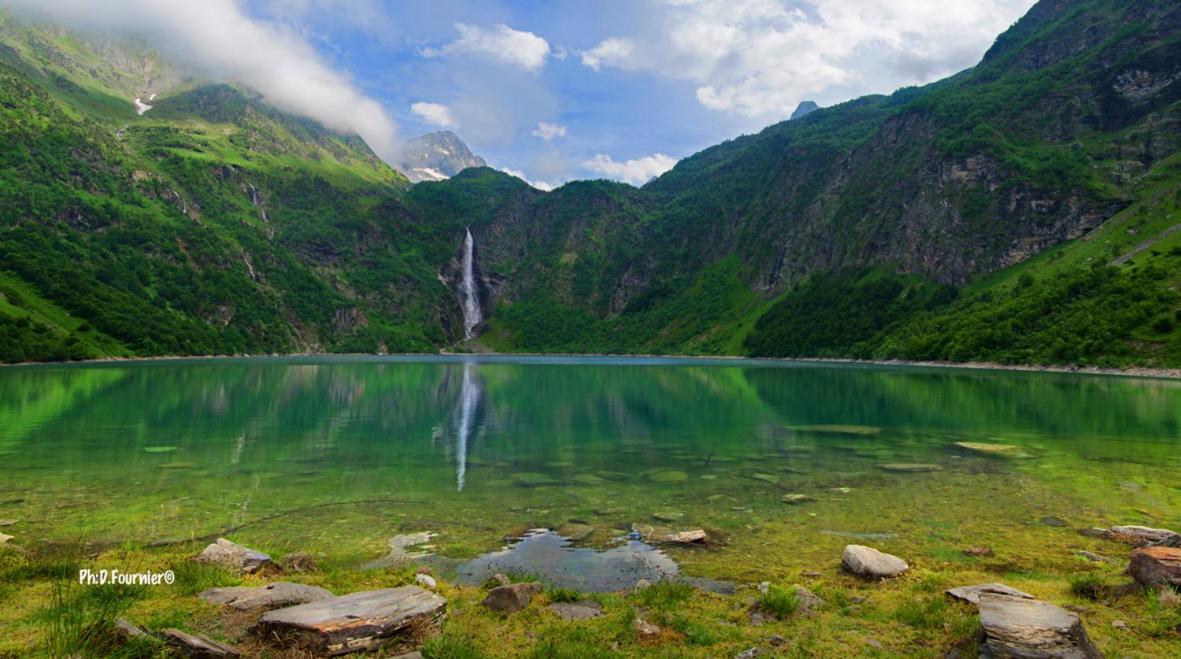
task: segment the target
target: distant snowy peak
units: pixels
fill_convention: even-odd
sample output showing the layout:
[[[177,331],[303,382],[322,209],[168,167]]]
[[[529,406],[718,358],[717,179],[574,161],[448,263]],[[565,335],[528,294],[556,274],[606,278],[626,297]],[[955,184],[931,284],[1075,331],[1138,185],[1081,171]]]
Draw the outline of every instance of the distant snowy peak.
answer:
[[[405,144],[401,163],[398,168],[404,173],[411,182],[444,180],[467,168],[488,166],[484,159],[473,154],[465,143],[456,135],[448,131],[440,131],[416,137]]]

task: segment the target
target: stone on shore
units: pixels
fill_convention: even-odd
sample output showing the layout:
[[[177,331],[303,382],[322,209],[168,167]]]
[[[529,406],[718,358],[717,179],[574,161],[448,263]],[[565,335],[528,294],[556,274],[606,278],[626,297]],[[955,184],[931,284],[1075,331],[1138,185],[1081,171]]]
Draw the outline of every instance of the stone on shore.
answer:
[[[813,497],[804,494],[794,493],[784,495],[781,499],[782,502],[787,504],[796,505],[816,501]]]
[[[528,582],[499,586],[490,590],[486,598],[482,602],[482,606],[501,613],[513,613],[528,607],[534,597],[542,591],[541,585],[536,582]]]
[[[981,595],[985,593],[1004,595],[1021,599],[1034,599],[1033,595],[1024,592],[999,583],[986,583],[975,585],[958,587],[947,590],[945,594],[954,599],[972,604],[979,604]]]
[[[1121,525],[1108,528],[1107,538],[1112,539],[1139,547],[1154,546],[1181,548],[1181,534],[1171,530],[1132,525]]]
[[[939,465],[924,463],[888,463],[878,465],[881,470],[891,473],[922,473],[938,471],[942,469]]]
[[[653,637],[661,634],[661,629],[657,626],[644,620],[640,617],[636,617],[633,623],[633,626],[638,635],[642,637]]]
[[[806,587],[799,585],[794,585],[791,590],[795,593],[798,603],[797,612],[805,616],[813,614],[816,610],[822,607],[826,604],[825,600],[815,594]]]
[[[262,636],[277,639],[283,644],[296,646],[313,653],[332,656],[376,649],[388,639],[413,626],[437,620],[445,611],[446,599],[416,586],[404,586],[396,588],[360,592],[267,612],[260,620],[258,629]]]
[[[578,620],[594,618],[602,614],[602,607],[599,603],[592,600],[585,600],[583,601],[568,603],[556,603],[550,604],[547,608],[559,616],[562,620]]]
[[[1138,548],[1132,551],[1128,572],[1133,577],[1137,583],[1149,588],[1153,588],[1166,585],[1181,586],[1181,548],[1155,546]]]
[[[166,629],[161,633],[164,640],[183,655],[189,657],[211,658],[216,657],[237,657],[241,655],[237,649],[228,645],[206,638],[189,634],[179,629]]]
[[[259,587],[227,587],[207,589],[198,596],[203,600],[215,604],[220,604],[237,610],[274,609],[323,600],[334,597],[333,593],[315,586],[285,582],[278,582]]]
[[[0,519],[0,526],[10,526],[14,525],[18,523],[18,519]]]
[[[429,590],[436,590],[438,587],[437,581],[431,576],[423,573],[415,574],[415,583],[420,586]]]
[[[897,576],[908,570],[908,563],[899,557],[884,553],[870,547],[859,545],[847,545],[844,549],[842,556],[842,565],[853,574],[870,579],[883,579]]]
[[[576,522],[568,522],[556,530],[558,534],[574,542],[577,542],[585,539],[594,533],[595,529],[592,525]]]
[[[990,593],[982,593],[978,604],[983,636],[980,648],[981,657],[1020,657],[1024,659],[1098,659],[1103,656],[1091,643],[1077,614],[1044,601],[1025,599]]]
[[[215,542],[207,546],[196,559],[200,562],[222,566],[244,574],[254,573],[263,567],[272,563],[270,555],[237,544],[224,538],[218,538]]]
[[[115,634],[126,640],[151,637],[149,633],[123,618],[120,618],[115,621],[114,630]]]
[[[14,539],[14,536],[8,535],[9,534],[0,533],[0,545],[5,544]]]

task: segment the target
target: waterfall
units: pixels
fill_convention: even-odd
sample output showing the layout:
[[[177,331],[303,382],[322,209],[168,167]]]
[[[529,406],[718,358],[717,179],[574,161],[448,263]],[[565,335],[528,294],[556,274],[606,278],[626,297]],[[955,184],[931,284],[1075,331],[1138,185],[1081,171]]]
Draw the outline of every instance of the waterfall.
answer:
[[[474,240],[469,228],[465,230],[462,283],[461,288],[462,309],[464,322],[464,336],[465,340],[472,338],[474,329],[483,319],[474,272]]]
[[[482,394],[482,385],[475,373],[476,367],[475,363],[467,362],[464,366],[460,392],[460,402],[456,427],[456,467],[457,491],[462,491],[465,482],[466,472],[466,457],[469,439],[476,433],[476,420]]]

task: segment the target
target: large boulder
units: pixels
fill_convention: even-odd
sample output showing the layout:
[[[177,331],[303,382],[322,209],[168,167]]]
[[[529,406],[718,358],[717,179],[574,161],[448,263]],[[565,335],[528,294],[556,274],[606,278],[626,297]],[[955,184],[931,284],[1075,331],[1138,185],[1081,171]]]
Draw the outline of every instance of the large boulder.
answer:
[[[504,585],[493,588],[482,602],[483,606],[495,611],[503,613],[513,613],[528,607],[534,596],[542,591],[541,585],[535,582]]]
[[[1137,547],[1158,546],[1181,548],[1181,535],[1171,530],[1132,525],[1124,525],[1120,526],[1112,526],[1108,531],[1108,537]]]
[[[986,592],[980,593],[978,605],[983,636],[980,648],[980,657],[1018,657],[1024,659],[1097,659],[1103,656],[1091,643],[1077,614],[1047,602]]]
[[[331,656],[375,649],[388,639],[413,626],[432,623],[442,616],[446,607],[446,599],[416,586],[403,586],[396,588],[360,592],[267,612],[260,620],[258,630],[265,637],[275,639],[283,644],[296,646],[311,653]]]
[[[987,583],[975,585],[958,587],[947,590],[945,594],[953,599],[973,604],[979,604],[980,596],[985,593],[1005,595],[1023,599],[1034,599],[1033,595],[1024,592],[999,583]]]
[[[1170,547],[1143,547],[1132,551],[1128,572],[1139,584],[1150,588],[1165,585],[1181,586],[1181,549]]]
[[[858,545],[847,545],[844,549],[842,556],[842,565],[849,571],[859,576],[870,579],[880,579],[898,576],[907,570],[909,566],[903,559],[866,546]]]
[[[256,572],[263,567],[272,563],[271,556],[243,546],[224,538],[219,538],[214,542],[207,546],[196,559],[201,562],[216,565],[231,569],[243,574],[248,574]]]
[[[202,599],[211,603],[224,605],[237,610],[272,609],[291,606],[328,599],[335,596],[330,591],[314,586],[285,582],[278,582],[259,587],[228,587],[207,589],[198,596]]]

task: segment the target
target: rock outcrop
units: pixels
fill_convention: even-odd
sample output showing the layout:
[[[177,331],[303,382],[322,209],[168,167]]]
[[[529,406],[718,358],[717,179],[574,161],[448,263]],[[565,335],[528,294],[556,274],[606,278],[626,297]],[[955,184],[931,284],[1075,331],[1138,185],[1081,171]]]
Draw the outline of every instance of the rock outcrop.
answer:
[[[224,538],[220,538],[206,547],[197,558],[198,561],[228,568],[243,574],[250,574],[256,572],[263,567],[272,563],[271,557],[264,553],[242,546]]]
[[[978,605],[983,636],[980,649],[981,657],[1018,657],[1024,659],[1097,659],[1103,656],[1092,644],[1077,614],[1047,602],[1013,597],[988,592],[980,594]]]
[[[446,599],[416,586],[403,586],[396,588],[359,592],[268,612],[259,620],[258,631],[265,637],[318,654],[332,656],[375,649],[414,625],[434,622],[444,614]]]

